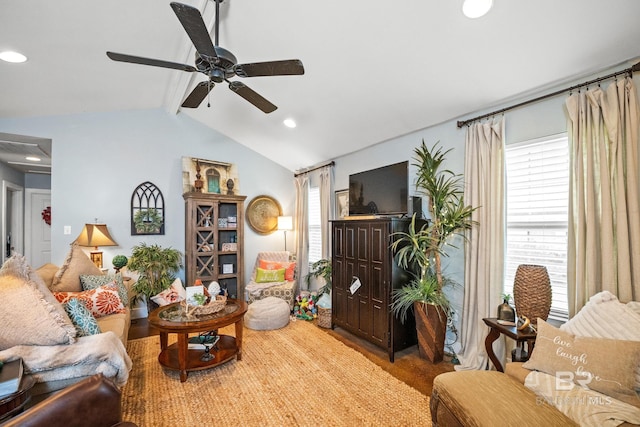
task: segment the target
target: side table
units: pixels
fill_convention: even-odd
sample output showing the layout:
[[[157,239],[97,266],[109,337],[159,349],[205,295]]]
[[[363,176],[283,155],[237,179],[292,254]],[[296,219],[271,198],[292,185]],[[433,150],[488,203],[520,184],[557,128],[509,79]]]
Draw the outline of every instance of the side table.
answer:
[[[15,415],[20,414],[30,399],[30,391],[36,381],[29,375],[24,374],[21,380],[19,388],[16,392],[0,398],[0,424]]]
[[[536,332],[530,328],[519,332],[515,326],[503,325],[499,323],[497,318],[483,318],[484,323],[491,328],[485,340],[485,348],[489,358],[499,372],[504,372],[503,367],[493,350],[492,344],[503,334],[516,341],[517,345],[517,349],[523,356],[513,361],[524,361],[528,360],[528,356],[533,351],[536,337]],[[523,343],[527,343],[527,352],[523,350]]]

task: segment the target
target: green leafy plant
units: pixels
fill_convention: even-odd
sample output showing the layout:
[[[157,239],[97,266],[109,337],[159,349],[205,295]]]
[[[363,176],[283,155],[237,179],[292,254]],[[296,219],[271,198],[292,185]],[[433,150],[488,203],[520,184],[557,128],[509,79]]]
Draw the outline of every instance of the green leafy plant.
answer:
[[[442,151],[437,142],[432,148],[428,148],[423,140],[420,146],[414,150],[414,165],[417,169],[416,189],[418,194],[426,196],[430,219],[421,226],[417,227],[415,214],[406,232],[394,233],[398,237],[392,245],[399,266],[414,273],[414,278],[410,283],[394,291],[393,296],[392,309],[396,315],[406,317],[406,313],[415,301],[434,305],[443,310],[447,315],[451,315],[451,307],[443,291],[444,286],[453,283],[443,275],[441,257],[447,256],[446,247],[456,247],[450,244],[450,238],[454,235],[464,236],[464,232],[472,227],[475,223],[470,219],[475,208],[464,204],[462,182],[462,177],[446,169],[441,169],[446,157],[451,150]]]
[[[318,291],[318,296],[331,291],[332,285],[332,267],[330,259],[320,259],[312,264],[309,272],[306,277],[307,287],[308,289],[312,278],[322,278],[325,283]]]
[[[119,270],[128,264],[128,258],[124,255],[115,255],[112,260],[112,264],[116,270]]]
[[[178,250],[171,248],[164,248],[158,245],[149,245],[142,243],[133,247],[128,264],[129,269],[138,272],[139,276],[132,288],[140,295],[145,295],[147,299],[169,288],[175,279],[175,274],[179,272],[182,267],[182,255]]]

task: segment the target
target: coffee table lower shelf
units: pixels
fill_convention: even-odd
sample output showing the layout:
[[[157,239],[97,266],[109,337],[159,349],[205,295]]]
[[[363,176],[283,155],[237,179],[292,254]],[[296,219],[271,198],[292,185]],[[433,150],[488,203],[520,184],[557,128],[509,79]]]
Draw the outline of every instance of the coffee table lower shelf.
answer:
[[[208,361],[203,361],[201,358],[205,351],[200,349],[188,349],[187,353],[185,373],[187,372],[208,369],[220,365],[233,359],[238,353],[238,349],[235,337],[227,335],[220,335],[220,339],[210,351],[214,358]],[[162,350],[158,358],[159,363],[164,367],[171,370],[181,371],[179,353],[179,346],[177,342]]]

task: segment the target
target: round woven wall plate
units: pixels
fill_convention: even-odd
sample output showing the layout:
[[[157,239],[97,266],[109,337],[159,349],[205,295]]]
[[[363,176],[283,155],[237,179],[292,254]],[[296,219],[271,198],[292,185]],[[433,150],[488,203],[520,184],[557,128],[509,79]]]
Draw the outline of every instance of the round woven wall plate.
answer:
[[[256,233],[264,235],[269,234],[277,230],[277,218],[282,215],[282,210],[280,204],[272,197],[264,195],[260,195],[252,199],[249,203],[246,212],[247,222],[251,229],[255,231]]]

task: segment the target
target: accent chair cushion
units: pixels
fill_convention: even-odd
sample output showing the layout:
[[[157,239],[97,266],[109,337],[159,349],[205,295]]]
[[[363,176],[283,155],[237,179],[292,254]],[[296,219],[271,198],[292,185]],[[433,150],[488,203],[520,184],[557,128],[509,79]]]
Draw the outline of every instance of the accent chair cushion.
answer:
[[[99,327],[95,318],[86,307],[83,302],[76,298],[72,298],[67,302],[63,306],[70,318],[77,332],[78,337],[93,335],[101,333],[100,327]]]
[[[63,264],[55,275],[52,282],[51,290],[55,292],[79,292],[83,290],[80,280],[80,275],[102,275],[101,271],[82,250],[77,244],[72,244],[69,252]]]
[[[70,344],[76,342],[76,330],[64,309],[53,296],[40,277],[29,267],[24,256],[20,255],[14,255],[7,260],[0,270],[0,323],[2,331],[0,335],[0,351],[18,345],[49,345]]]
[[[255,330],[270,330],[282,328],[289,324],[290,316],[290,311],[288,303],[281,299],[274,297],[269,297],[256,301],[250,304],[244,318],[244,323],[247,328]]]
[[[558,379],[569,382],[568,389],[572,387],[570,382],[599,392],[635,406],[640,406],[640,401],[634,389],[635,378],[634,371],[640,361],[640,342],[599,338],[579,337],[556,328],[541,319],[538,319],[538,330],[535,347],[529,361],[523,364],[524,368],[540,371],[554,376]]]

